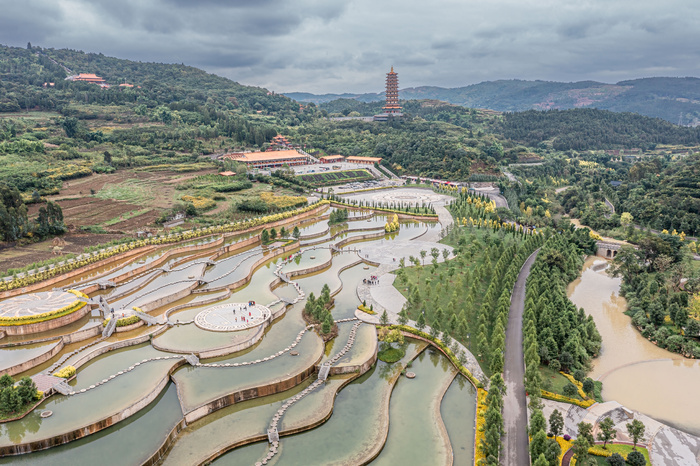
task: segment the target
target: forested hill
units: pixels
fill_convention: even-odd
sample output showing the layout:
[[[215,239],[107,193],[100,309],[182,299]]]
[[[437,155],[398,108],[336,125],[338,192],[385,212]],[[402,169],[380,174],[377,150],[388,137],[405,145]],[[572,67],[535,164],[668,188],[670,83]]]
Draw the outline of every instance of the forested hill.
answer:
[[[632,112],[647,116],[661,118],[673,123],[687,125],[700,123],[700,78],[645,78],[610,84],[588,81],[570,83],[541,81],[507,80],[489,81],[464,87],[448,88],[430,86],[402,89],[399,95],[405,100],[435,99],[462,106],[490,109],[500,111],[515,111],[580,108],[585,107],[605,109],[617,112]],[[317,95],[305,93],[287,93],[286,95],[299,101],[322,103],[341,98],[350,98],[364,102],[380,101],[384,98],[382,93],[352,94],[333,94]]]
[[[503,114],[501,133],[507,138],[531,146],[536,146],[543,142],[550,142],[555,150],[579,150],[633,148],[652,149],[658,144],[696,145],[700,143],[700,127],[693,128],[681,127],[657,118],[652,118],[630,113],[618,113],[594,109],[574,109],[570,110],[529,111]]]
[[[243,111],[298,112],[300,106],[290,99],[261,88],[241,85],[233,81],[190,66],[174,64],[146,63],[108,57],[104,55],[66,49],[24,48],[0,46],[0,112],[17,111],[35,108],[55,111],[70,101],[78,98],[85,103],[112,103],[119,104],[138,101],[147,105],[187,101],[223,109],[239,109]],[[104,90],[94,85],[65,81],[66,76],[79,73],[93,73],[104,78],[113,88]],[[124,82],[137,86],[129,89],[117,87]],[[42,88],[44,82],[56,84],[53,88]]]

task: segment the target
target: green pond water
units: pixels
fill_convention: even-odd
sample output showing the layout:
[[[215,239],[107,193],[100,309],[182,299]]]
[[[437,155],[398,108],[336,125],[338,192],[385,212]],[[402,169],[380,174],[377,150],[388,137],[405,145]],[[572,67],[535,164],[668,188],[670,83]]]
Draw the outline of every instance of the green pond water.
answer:
[[[448,464],[450,459],[449,448],[449,439],[445,437],[438,425],[440,421],[437,417],[444,387],[452,381],[455,371],[447,359],[435,350],[427,349],[413,361],[409,370],[417,375],[415,379],[401,377],[398,381],[391,397],[389,413],[389,433],[384,447],[379,455],[371,464],[379,466],[401,464]]]
[[[170,431],[182,417],[175,386],[172,382],[168,387],[156,400],[143,410],[119,424],[73,442],[46,450],[39,451],[31,454],[0,458],[0,464],[21,464],[63,466],[98,464],[106,466],[135,465],[143,462],[158,449]]]
[[[424,343],[409,341],[405,358],[395,365],[378,362],[364,375],[331,376],[325,383],[292,406],[280,422],[281,440],[278,454],[267,464],[357,464],[374,458],[375,464],[443,464],[448,457],[447,441],[453,445],[455,464],[470,464],[473,453],[474,390],[461,376],[453,380],[453,370],[444,357],[423,351]],[[30,461],[35,464],[140,464],[156,451],[185,412],[228,394],[290,378],[320,360],[328,360],[344,347],[354,322],[339,323],[339,337],[325,345],[313,330],[307,331],[294,349],[299,356],[287,354],[246,366],[213,368],[184,365],[174,372],[172,380],[153,402],[122,422],[80,440],[34,454],[0,460],[0,464]],[[181,264],[167,273],[150,272],[125,285],[95,293],[105,295],[112,307],[141,305],[177,292],[191,285],[190,275],[208,281],[194,293],[151,312],[154,316],[183,303],[191,306],[170,314],[170,320],[190,321],[202,310],[221,304],[254,301],[266,305],[281,298],[296,299],[297,291],[285,283],[270,291],[275,269],[283,258],[270,259],[254,271],[250,282],[226,297],[226,291],[205,292],[210,288],[227,286],[248,275],[252,264],[264,257],[262,247],[253,245],[218,258],[213,266],[202,263],[207,257],[188,258],[204,251],[177,254],[166,265]],[[173,359],[145,363],[103,385],[74,396],[53,395],[22,420],[0,425],[0,445],[23,443],[55,437],[126,409],[137,399],[150,392],[177,362]],[[274,414],[288,398],[296,395],[317,378],[314,374],[292,389],[229,406],[192,423],[179,434],[163,464],[191,464],[210,460],[218,450],[232,449],[214,460],[216,464],[254,464],[267,454],[268,443],[260,440]],[[333,319],[352,318],[359,303],[356,286],[377,269],[364,265],[354,251],[333,254],[328,247],[344,238],[356,241],[345,247],[353,250],[364,242],[379,241],[388,244],[393,240],[414,238],[438,227],[413,221],[403,222],[398,233],[360,242],[361,229],[382,227],[388,219],[385,215],[332,227],[333,231],[348,230],[339,238],[323,241],[282,268],[287,274],[332,261],[324,270],[291,278],[301,286],[306,296],[319,294],[326,283],[334,294]],[[199,352],[249,341],[259,329],[236,332],[208,332],[188,323],[169,327],[152,341],[174,353],[159,351],[148,342],[105,353],[80,367],[71,385],[75,391],[97,384],[109,376],[152,357]],[[262,338],[252,346],[229,355],[201,361],[214,364],[253,362],[285,350],[306,326],[301,314],[307,299],[301,299],[262,332]],[[107,279],[152,262],[177,246],[212,243],[217,237],[164,246],[127,264],[123,261],[65,282],[70,283],[96,278]],[[362,364],[371,357],[377,344],[375,328],[365,323],[358,328],[353,347],[338,361],[337,366]],[[49,349],[56,342],[0,349],[0,367],[28,359]],[[115,335],[70,358],[65,364],[72,364],[94,349],[151,332],[153,327],[144,327]],[[58,336],[101,323],[97,315],[40,336]],[[321,233],[328,228],[327,220],[307,222],[299,227],[302,235]],[[401,367],[420,353],[410,369],[418,375],[413,381],[400,377]],[[91,339],[65,347],[63,354],[95,340]],[[225,239],[227,245],[251,236],[247,234]],[[444,430],[435,423],[436,413],[442,413]],[[40,418],[42,410],[53,410],[52,417]],[[213,246],[205,251],[212,256],[220,246]],[[304,431],[293,435],[283,435],[291,429]],[[377,439],[388,438],[383,449]],[[22,337],[0,343],[25,341]],[[33,372],[49,366],[58,356]],[[251,445],[232,447],[255,439]],[[274,312],[284,305],[280,303],[271,307]],[[201,302],[219,297],[213,304]]]

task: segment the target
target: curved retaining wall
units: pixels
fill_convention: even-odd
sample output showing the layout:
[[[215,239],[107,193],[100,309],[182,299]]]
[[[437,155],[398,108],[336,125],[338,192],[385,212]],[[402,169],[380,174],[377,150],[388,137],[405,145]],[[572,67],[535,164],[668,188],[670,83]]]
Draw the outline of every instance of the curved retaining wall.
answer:
[[[30,369],[47,361],[55,356],[63,349],[65,345],[62,339],[58,341],[58,343],[46,352],[24,362],[10,367],[1,371],[0,374],[4,374],[15,375]]]
[[[31,324],[7,326],[0,327],[8,336],[23,335],[39,333],[55,329],[67,325],[76,321],[88,314],[90,311],[90,305],[84,305],[79,309],[69,314],[54,319],[50,319],[42,322]]]
[[[155,249],[155,246],[144,246],[142,247],[113,256],[83,267],[78,268],[47,280],[44,280],[24,287],[6,291],[0,293],[0,298],[6,298],[30,292],[49,287],[55,284],[96,269],[107,266],[112,263],[127,258],[149,252]]]
[[[202,291],[210,292],[228,290],[233,291],[248,283],[254,273],[259,267],[281,255],[283,255],[292,250],[299,248],[299,243],[296,241],[281,248],[274,249],[271,253],[261,258],[251,266],[248,275],[230,284],[214,288],[210,288]]]
[[[353,373],[363,374],[369,370],[376,362],[378,357],[378,344],[376,338],[374,341],[374,350],[371,357],[366,361],[361,364],[332,366],[329,372],[329,376],[336,375],[340,375],[344,374]]]
[[[268,440],[267,435],[261,434],[249,437],[238,442],[233,443],[224,447],[204,458],[197,459],[195,464],[204,465],[210,464],[213,460],[234,449],[247,445]],[[334,408],[333,403],[324,415],[316,421],[301,427],[282,430],[278,432],[280,436],[287,436],[311,430],[325,423],[331,417]],[[359,373],[355,377],[351,377],[338,386],[334,398],[345,387],[363,374]]]
[[[160,307],[161,307],[190,295],[193,290],[199,286],[199,282],[195,281],[189,286],[173,294],[162,297],[153,301],[147,302],[146,304],[139,306],[143,312],[149,312]]]
[[[186,303],[182,304],[172,307],[165,311],[164,316],[167,320],[173,312],[192,307],[196,307],[207,304],[213,303],[221,300],[228,299],[232,294],[231,290],[227,290],[227,292],[222,295],[218,295],[211,298],[206,299],[194,302]]]
[[[0,447],[0,457],[28,453],[46,449],[64,444],[79,439],[107,428],[129,417],[142,409],[152,402],[168,384],[170,380],[170,375],[178,368],[187,363],[184,359],[178,359],[173,365],[168,372],[156,385],[153,389],[141,398],[126,408],[95,422],[63,434],[36,441],[20,444],[10,446]]]
[[[55,277],[32,284],[25,287],[0,292],[0,299],[3,299],[49,287],[55,284],[65,280],[108,265],[114,262],[127,258],[140,255],[157,250],[162,245],[147,245],[106,258],[102,260],[70,271]],[[328,209],[328,204],[324,204],[296,216],[270,223],[264,225],[265,228],[270,228],[282,225],[299,223],[299,221],[308,217],[316,215],[320,212]],[[222,235],[223,239],[231,236],[240,235],[262,229],[263,225],[260,225],[243,230],[225,233],[214,233],[202,236],[196,239],[201,239],[215,235]],[[210,242],[205,245],[195,245],[199,247],[211,247]],[[192,241],[192,238],[182,241]],[[92,282],[97,277],[89,279]],[[152,267],[152,264],[146,264],[147,266]]]
[[[22,363],[10,367],[4,370],[0,371],[0,375],[6,373],[10,375],[15,375],[24,372],[48,361],[58,354],[66,345],[86,340],[100,335],[103,327],[100,325],[92,327],[59,337],[44,339],[33,342],[24,342],[16,346],[21,346],[43,341],[60,340],[57,345],[53,347],[46,352]]]
[[[142,326],[146,324],[143,320],[139,320],[139,321],[133,324],[125,326],[119,327],[115,327],[115,333],[121,333],[130,331]]]
[[[188,425],[183,417],[173,428],[159,448],[147,460],[143,462],[141,466],[153,466],[159,464],[175,442],[181,430],[185,428]]]
[[[350,244],[354,242],[359,242],[368,239],[372,239],[384,237],[386,233],[383,228],[382,231],[375,233],[369,234],[359,235],[344,239],[335,244],[335,247],[338,248],[344,247],[345,245]]]
[[[163,332],[167,329],[167,326],[163,326],[156,329],[152,332],[130,339],[120,341],[96,348],[73,362],[71,365],[77,369],[101,355],[113,350],[119,349],[144,343],[149,340],[150,340],[151,336],[156,336]]]
[[[298,385],[311,375],[315,373],[316,367],[323,357],[319,355],[319,358],[308,367],[301,372],[288,378],[271,382],[265,385],[243,389],[218,398],[191,410],[185,414],[185,420],[189,424],[205,416],[228,406],[257,398],[266,396],[281,392],[292,388]],[[178,386],[178,397],[181,398]]]
[[[329,233],[331,228],[330,224],[324,231],[317,233],[306,235],[300,235],[298,239],[300,240],[298,241],[303,241],[318,238],[324,236]]]

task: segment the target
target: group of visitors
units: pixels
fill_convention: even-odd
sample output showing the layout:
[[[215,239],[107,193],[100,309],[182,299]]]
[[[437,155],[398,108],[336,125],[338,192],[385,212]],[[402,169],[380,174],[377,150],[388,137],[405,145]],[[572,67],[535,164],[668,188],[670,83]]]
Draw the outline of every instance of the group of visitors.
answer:
[[[369,279],[363,279],[363,283],[365,284],[374,285],[378,284],[378,278],[376,275],[372,275]]]

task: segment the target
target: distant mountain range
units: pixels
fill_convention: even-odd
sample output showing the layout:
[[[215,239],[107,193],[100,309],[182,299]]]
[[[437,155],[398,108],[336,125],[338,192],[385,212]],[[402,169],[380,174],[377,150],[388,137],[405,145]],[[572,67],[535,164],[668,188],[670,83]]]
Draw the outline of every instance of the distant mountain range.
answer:
[[[691,77],[681,78],[668,78],[660,77],[638,79],[609,84],[591,81],[584,81],[571,83],[540,81],[508,80],[489,81],[464,87],[448,88],[429,86],[401,89],[400,94],[401,99],[410,100],[433,99],[441,100],[452,104],[474,108],[483,108],[501,111],[516,111],[577,108],[586,107],[603,109],[619,112],[632,112],[647,116],[660,118],[676,124],[700,126],[700,79]],[[300,102],[312,102],[319,104],[342,98],[370,102],[383,100],[383,93],[350,94],[326,94],[318,95],[300,92],[291,92],[284,95]]]

